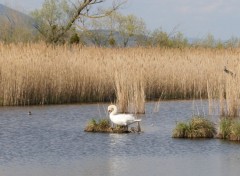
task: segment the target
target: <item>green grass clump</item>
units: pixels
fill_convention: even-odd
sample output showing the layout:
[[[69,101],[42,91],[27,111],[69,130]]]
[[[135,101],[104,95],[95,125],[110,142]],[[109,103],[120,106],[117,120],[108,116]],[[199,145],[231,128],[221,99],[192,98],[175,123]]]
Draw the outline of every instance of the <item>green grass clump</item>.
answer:
[[[174,129],[173,133],[173,137],[175,138],[179,137],[177,138],[185,138],[187,135],[189,131],[189,125],[186,123],[182,122],[178,122],[175,129]]]
[[[233,123],[232,124],[231,132],[230,136],[230,140],[239,141],[240,141],[240,121],[238,121],[240,120],[236,121]]]
[[[176,127],[173,131],[172,137],[177,138],[212,138],[214,137],[216,133],[216,129],[214,123],[203,117],[199,116],[194,116],[190,121],[186,122],[187,123],[181,122],[177,123]]]
[[[108,119],[99,119],[97,122],[95,119],[91,119],[88,123],[85,129],[85,131],[90,132],[100,132],[98,131],[104,132],[108,132],[111,127],[110,123]]]
[[[86,132],[93,132],[110,133],[127,133],[131,131],[125,130],[127,129],[123,126],[117,126],[114,128],[111,127],[111,123],[110,123],[109,119],[99,119],[97,122],[95,119],[91,119],[88,123],[84,130]]]
[[[232,120],[228,118],[223,118],[220,120],[219,129],[218,137],[224,139],[228,139],[230,137],[231,131]]]
[[[218,138],[231,140],[234,141],[240,141],[240,120],[238,119],[224,118],[223,117],[220,121],[219,127]]]

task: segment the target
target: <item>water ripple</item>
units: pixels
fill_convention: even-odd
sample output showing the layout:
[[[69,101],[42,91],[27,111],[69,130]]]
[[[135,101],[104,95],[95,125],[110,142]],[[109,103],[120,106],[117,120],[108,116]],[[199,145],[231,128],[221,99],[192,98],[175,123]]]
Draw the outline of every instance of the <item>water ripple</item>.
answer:
[[[7,175],[29,175],[39,170],[47,170],[41,175],[78,175],[82,173],[86,175],[93,175],[97,173],[102,173],[102,175],[124,175],[128,173],[130,175],[140,175],[133,171],[129,171],[129,167],[135,167],[135,163],[145,167],[148,171],[152,170],[152,175],[156,175],[154,169],[161,173],[167,172],[168,167],[164,164],[173,162],[177,167],[182,166],[182,162],[190,163],[189,160],[194,157],[202,161],[204,157],[209,159],[209,163],[219,159],[223,164],[228,162],[240,164],[239,144],[218,140],[209,140],[205,139],[197,140],[191,140],[175,139],[171,138],[171,134],[176,122],[188,119],[192,113],[192,101],[172,101],[161,103],[159,112],[155,113],[151,112],[155,103],[147,103],[147,113],[142,119],[142,127],[145,132],[138,134],[110,134],[88,133],[83,132],[85,126],[89,119],[105,117],[105,110],[108,105],[68,105],[41,107],[10,107],[0,108],[0,174]],[[165,168],[158,169],[157,163],[162,163]],[[233,164],[232,169],[232,173],[239,171]],[[33,115],[29,116],[27,113],[30,109]],[[92,171],[90,167],[94,167],[97,171]],[[122,165],[122,170],[117,166]],[[206,109],[206,105],[201,109]],[[189,173],[193,173],[190,168]],[[31,170],[30,168],[36,168]]]

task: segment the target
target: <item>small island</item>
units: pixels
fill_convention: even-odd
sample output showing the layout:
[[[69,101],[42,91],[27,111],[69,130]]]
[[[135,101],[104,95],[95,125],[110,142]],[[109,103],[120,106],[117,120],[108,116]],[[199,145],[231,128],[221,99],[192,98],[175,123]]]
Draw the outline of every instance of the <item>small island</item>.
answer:
[[[203,117],[199,116],[196,116],[192,118],[192,119],[185,123],[186,122],[178,122],[175,129],[173,131],[172,137],[175,138],[214,138],[217,132],[214,123]]]
[[[140,124],[139,123],[137,127],[132,127],[129,129],[124,126],[118,126],[118,125],[114,127],[111,126],[111,122],[106,118],[102,118],[104,119],[99,119],[98,121],[94,119],[90,120],[84,130],[85,132],[89,132],[108,133],[132,133],[141,132]]]

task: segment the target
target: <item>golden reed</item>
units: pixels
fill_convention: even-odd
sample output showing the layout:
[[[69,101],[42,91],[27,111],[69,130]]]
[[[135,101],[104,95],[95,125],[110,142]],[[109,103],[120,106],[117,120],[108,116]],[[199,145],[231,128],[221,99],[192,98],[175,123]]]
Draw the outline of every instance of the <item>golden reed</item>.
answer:
[[[74,46],[48,46],[43,43],[35,44],[0,44],[0,105],[7,105],[53,104],[83,102],[95,102],[104,101],[117,102],[123,112],[128,110],[135,111],[144,112],[144,105],[145,99],[150,100],[157,99],[161,96],[164,99],[186,99],[209,98],[211,105],[211,100],[215,99],[219,99],[221,103],[221,112],[233,116],[238,115],[239,98],[240,94],[239,89],[240,49],[215,49],[193,48],[177,49],[155,48],[105,48]],[[234,77],[224,72],[224,65],[236,75]]]

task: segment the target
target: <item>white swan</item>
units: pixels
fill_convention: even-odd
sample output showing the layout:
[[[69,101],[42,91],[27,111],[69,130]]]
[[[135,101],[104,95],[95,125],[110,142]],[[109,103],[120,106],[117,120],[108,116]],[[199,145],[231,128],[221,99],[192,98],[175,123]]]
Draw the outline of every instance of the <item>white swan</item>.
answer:
[[[115,105],[112,105],[108,106],[108,111],[110,114],[109,116],[111,121],[115,124],[118,125],[122,126],[126,126],[128,129],[128,125],[138,122],[142,121],[140,120],[142,119],[137,119],[132,115],[134,114],[117,114],[117,107]]]

